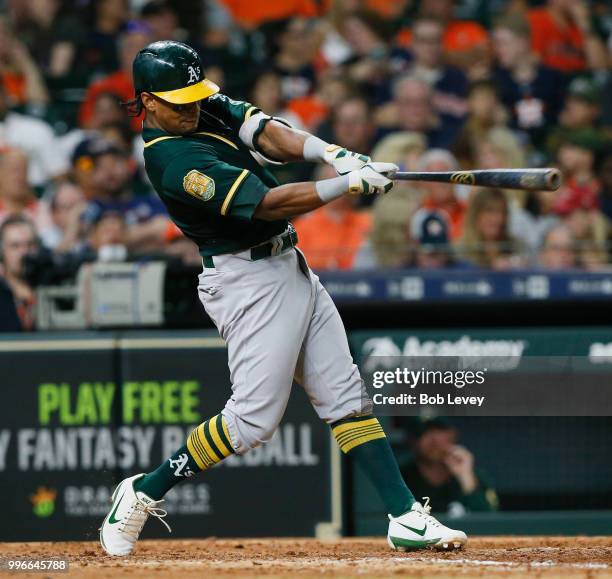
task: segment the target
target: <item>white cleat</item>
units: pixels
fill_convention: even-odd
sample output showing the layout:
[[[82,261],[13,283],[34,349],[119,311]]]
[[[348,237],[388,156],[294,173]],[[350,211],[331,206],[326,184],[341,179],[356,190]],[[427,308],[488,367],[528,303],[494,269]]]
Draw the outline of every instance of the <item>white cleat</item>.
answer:
[[[390,547],[397,550],[409,550],[430,547],[442,550],[461,549],[467,542],[467,536],[463,531],[451,529],[442,524],[430,514],[429,499],[425,497],[426,501],[425,506],[416,501],[410,510],[398,517],[389,516],[389,526],[387,541]]]
[[[100,529],[100,543],[106,553],[113,556],[125,556],[131,553],[143,527],[150,515],[159,519],[167,528],[170,533],[171,529],[167,522],[163,520],[168,513],[157,506],[164,500],[155,501],[141,491],[135,491],[133,483],[145,475],[139,474],[122,480],[113,493],[111,510],[104,520]]]

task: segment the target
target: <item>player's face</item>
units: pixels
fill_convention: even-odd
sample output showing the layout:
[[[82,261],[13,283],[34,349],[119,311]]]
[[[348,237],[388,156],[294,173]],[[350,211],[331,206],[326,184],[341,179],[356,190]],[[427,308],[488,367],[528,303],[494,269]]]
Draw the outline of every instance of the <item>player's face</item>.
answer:
[[[147,112],[152,114],[157,125],[163,130],[172,134],[185,134],[194,131],[197,127],[199,119],[200,107],[200,101],[181,105],[169,103],[151,95],[152,99],[147,99],[146,106]]]

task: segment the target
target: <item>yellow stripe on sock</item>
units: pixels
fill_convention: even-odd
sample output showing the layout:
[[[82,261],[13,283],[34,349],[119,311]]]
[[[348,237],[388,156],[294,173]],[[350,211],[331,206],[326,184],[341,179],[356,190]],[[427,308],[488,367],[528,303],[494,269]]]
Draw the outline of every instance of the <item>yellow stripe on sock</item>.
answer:
[[[385,438],[386,434],[382,431],[365,436],[357,438],[347,443],[340,446],[342,452],[347,453],[354,448],[358,446],[377,439]]]
[[[204,430],[204,425],[210,421],[208,421],[198,427],[198,439],[204,448],[206,452],[212,461],[213,463],[217,463],[221,461],[223,457],[219,457],[214,450],[206,438]]]
[[[207,454],[205,450],[201,445],[197,431],[203,425],[201,425],[193,430],[187,440],[187,446],[188,450],[201,470],[205,470],[214,463]]]
[[[343,423],[331,429],[335,437],[337,437],[343,433],[352,430],[368,426],[379,425],[378,419],[374,417],[373,418],[356,422],[351,422]]]
[[[224,458],[232,454],[232,450],[227,448],[227,447],[220,436],[218,431],[216,422],[217,416],[215,416],[208,421],[209,427],[209,431],[214,442],[218,450],[222,453]]]
[[[382,427],[378,426],[374,426],[363,429],[360,429],[355,431],[351,431],[340,436],[336,437],[336,439],[339,444],[343,444],[354,438],[371,434],[378,432],[383,432]]]

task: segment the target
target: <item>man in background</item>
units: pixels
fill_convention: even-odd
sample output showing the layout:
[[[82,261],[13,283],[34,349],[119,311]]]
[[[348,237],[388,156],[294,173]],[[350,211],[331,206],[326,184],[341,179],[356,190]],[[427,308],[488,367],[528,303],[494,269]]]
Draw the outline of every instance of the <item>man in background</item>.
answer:
[[[35,252],[39,245],[34,225],[27,217],[18,214],[8,217],[0,227],[0,260],[2,275],[12,294],[15,308],[18,316],[21,329],[31,331],[34,327],[34,315],[35,297],[34,290],[25,278],[24,260],[27,255]],[[14,319],[9,311],[7,322],[10,330],[14,330]],[[3,317],[8,316],[5,311]]]
[[[494,490],[474,467],[474,455],[466,448],[458,444],[459,432],[444,418],[436,418],[419,422],[412,433],[413,437],[412,449],[414,453],[414,460],[400,467],[404,480],[409,480],[417,496],[429,497],[432,503],[442,511],[446,511],[455,516],[461,516],[467,512],[492,511],[498,509],[498,499]]]

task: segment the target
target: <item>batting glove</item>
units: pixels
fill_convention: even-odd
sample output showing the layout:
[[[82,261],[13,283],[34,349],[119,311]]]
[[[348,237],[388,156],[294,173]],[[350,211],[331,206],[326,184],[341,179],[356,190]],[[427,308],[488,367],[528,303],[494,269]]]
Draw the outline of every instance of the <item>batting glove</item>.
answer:
[[[360,194],[368,195],[377,194],[385,194],[394,186],[393,178],[399,169],[397,165],[390,163],[374,162],[366,165],[362,168],[358,170],[352,171],[348,174],[349,180],[349,187],[348,192],[355,195]]]
[[[330,145],[325,149],[324,158],[325,162],[333,166],[333,167],[339,175],[345,175],[351,172],[362,168],[371,161],[370,157],[350,151],[337,145]]]

